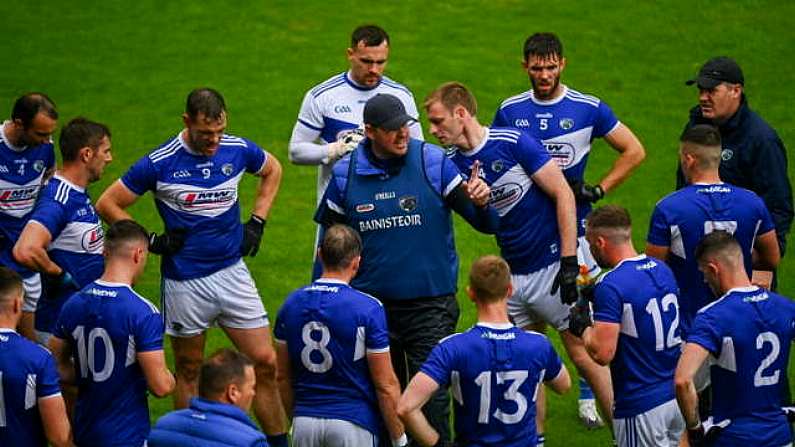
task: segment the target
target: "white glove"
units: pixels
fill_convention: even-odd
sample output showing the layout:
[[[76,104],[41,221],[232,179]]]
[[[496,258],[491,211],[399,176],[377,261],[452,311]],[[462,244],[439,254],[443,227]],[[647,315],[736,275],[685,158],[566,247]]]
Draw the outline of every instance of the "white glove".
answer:
[[[327,157],[328,163],[332,163],[343,157],[345,155],[353,151],[364,138],[364,136],[360,129],[356,129],[355,131],[349,132],[342,136],[336,141],[328,144],[328,155]]]

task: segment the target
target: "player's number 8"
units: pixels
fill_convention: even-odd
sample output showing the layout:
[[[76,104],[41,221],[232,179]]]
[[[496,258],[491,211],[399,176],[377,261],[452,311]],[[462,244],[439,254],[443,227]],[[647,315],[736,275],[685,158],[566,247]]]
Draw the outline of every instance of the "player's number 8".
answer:
[[[326,348],[331,338],[329,328],[322,323],[317,321],[310,321],[303,326],[302,331],[302,339],[305,345],[301,352],[301,359],[304,366],[310,371],[316,373],[324,373],[331,369],[333,362],[331,352]],[[318,363],[313,361],[312,356],[312,352],[318,352],[323,359]],[[313,339],[311,335],[313,331],[318,331],[322,334],[320,340]]]

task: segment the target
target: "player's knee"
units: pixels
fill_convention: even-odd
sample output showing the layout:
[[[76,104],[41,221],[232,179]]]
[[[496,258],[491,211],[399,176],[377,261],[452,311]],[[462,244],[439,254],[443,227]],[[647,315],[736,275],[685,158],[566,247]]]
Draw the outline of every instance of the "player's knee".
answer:
[[[199,373],[201,368],[202,360],[201,358],[195,359],[190,356],[175,356],[175,370],[176,376],[185,381],[192,382],[198,381]]]
[[[275,350],[264,350],[251,357],[251,359],[254,365],[258,381],[263,380],[271,381],[276,379],[277,366]]]

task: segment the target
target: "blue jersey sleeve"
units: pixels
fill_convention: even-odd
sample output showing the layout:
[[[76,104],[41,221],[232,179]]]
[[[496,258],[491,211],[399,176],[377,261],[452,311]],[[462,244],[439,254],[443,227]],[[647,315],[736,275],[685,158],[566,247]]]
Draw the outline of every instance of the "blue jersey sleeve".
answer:
[[[442,190],[440,191],[443,197],[446,197],[456,187],[462,182],[463,178],[459,169],[454,162],[442,154],[441,169],[441,186]]]
[[[755,202],[757,202],[757,207],[758,213],[761,223],[757,235],[761,235],[776,229],[771,215],[763,201],[759,199]]]
[[[250,141],[246,140],[245,157],[245,161],[246,171],[250,173],[258,173],[263,169],[268,158],[268,155],[266,151]]]
[[[528,175],[531,176],[552,159],[542,145],[540,141],[523,132],[522,131],[516,145],[512,149],[513,155]]]
[[[491,124],[492,127],[512,127],[505,113],[502,108],[499,107]]]
[[[56,161],[54,149],[52,144],[47,152],[45,162],[45,171],[53,169],[56,167]]]
[[[61,310],[59,314],[53,331],[53,335],[63,340],[71,340],[72,338],[71,334],[76,325],[75,324],[73,315],[78,314],[74,309],[75,307],[71,301],[71,299],[68,299]]]
[[[382,306],[375,306],[368,316],[368,323],[366,331],[366,348],[371,351],[383,352],[389,349],[389,339],[386,321],[385,312]]]
[[[331,217],[334,213],[338,216],[345,216],[345,207],[344,194],[339,187],[339,182],[333,173],[331,178],[315,213],[314,218],[315,222],[326,225],[337,220]]]
[[[621,323],[622,319],[623,305],[622,300],[617,290],[603,282],[596,285],[594,292],[595,301],[594,306],[594,313],[593,317],[595,321],[615,323]]]
[[[593,130],[593,137],[597,138],[599,137],[603,137],[611,132],[615,128],[618,123],[618,120],[609,106],[605,103],[600,101],[598,108],[596,112],[596,117]]]
[[[450,374],[453,369],[452,360],[452,354],[447,343],[441,342],[432,351],[425,363],[421,366],[420,371],[428,375],[442,387],[446,386],[449,382],[450,378]]]
[[[160,314],[155,312],[151,312],[140,319],[134,331],[134,336],[136,351],[141,352],[155,351],[163,349],[163,334],[165,329],[163,320]]]
[[[36,394],[38,398],[40,398],[55,395],[60,393],[60,378],[53,357],[48,353],[43,357],[43,361],[36,377]]]
[[[55,240],[60,234],[68,222],[68,217],[64,206],[48,197],[42,197],[37,203],[32,214],[30,219],[41,224],[47,229],[51,236],[51,240]]]
[[[562,361],[554,349],[554,348],[547,338],[546,341],[546,350],[547,352],[545,366],[545,372],[543,380],[545,381],[549,381],[553,380],[559,375],[562,368]]]
[[[144,156],[135,163],[129,169],[121,179],[121,182],[131,191],[137,195],[142,195],[148,191],[154,191],[157,183],[157,173],[154,165],[148,156]]]
[[[722,337],[720,328],[715,318],[708,312],[701,312],[696,315],[692,328],[687,336],[687,343],[695,343],[707,350],[716,357],[720,356],[722,344]]]
[[[647,242],[659,246],[666,247],[670,247],[671,243],[671,238],[669,226],[667,219],[659,204],[657,205],[653,211],[650,221],[649,231],[647,237]]]
[[[284,310],[287,306],[290,301],[290,297],[288,296],[281,308],[277,314],[273,328],[273,333],[275,339],[282,342],[286,341],[287,333],[286,334],[287,329],[284,314]]]

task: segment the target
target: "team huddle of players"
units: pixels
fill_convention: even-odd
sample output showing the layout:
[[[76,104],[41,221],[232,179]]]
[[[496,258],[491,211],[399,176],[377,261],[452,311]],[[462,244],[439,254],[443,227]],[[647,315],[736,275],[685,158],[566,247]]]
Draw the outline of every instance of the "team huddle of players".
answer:
[[[370,25],[355,29],[348,52],[351,69],[320,84],[306,93],[290,142],[290,160],[297,164],[318,165],[318,258],[315,282],[290,294],[277,315],[271,340],[268,316],[242,256],[255,256],[283,173],[278,159],[249,140],[225,134],[227,114],[223,96],[211,88],[198,88],[188,95],[183,130],[134,164],[93,203],[85,191],[111,161],[111,131],[104,125],[80,117],[67,122],[58,137],[63,164],[56,170],[52,136],[59,116],[51,99],[39,92],[20,97],[0,132],[0,264],[0,417],[0,442],[7,445],[144,445],[209,445],[287,445],[290,420],[293,445],[451,445],[448,395],[454,397],[456,445],[543,446],[544,386],[563,393],[571,386],[568,372],[542,331],[547,323],[559,331],[564,348],[584,380],[580,413],[591,426],[609,419],[617,445],[737,445],[784,446],[792,442],[783,403],[790,343],[795,335],[795,304],[751,282],[752,271],[774,271],[781,256],[774,223],[764,202],[752,192],[720,181],[721,135],[713,125],[692,125],[680,136],[680,164],[687,186],[661,199],[653,210],[645,255],[633,248],[629,213],[615,204],[593,209],[591,205],[624,181],[646,156],[641,142],[602,101],[559,83],[566,62],[560,41],[551,33],[534,34],[525,42],[524,61],[533,89],[503,101],[490,127],[479,124],[475,97],[462,83],[445,83],[428,95],[423,104],[432,134],[448,151],[424,142],[412,93],[383,75],[390,43],[384,30]],[[503,257],[485,256],[472,265],[467,293],[477,308],[478,322],[471,330],[452,336],[459,313],[454,293],[458,267],[449,212],[459,212],[477,231],[495,235]],[[200,384],[206,330],[217,323],[249,361],[256,379],[251,398],[240,398],[241,383],[208,397]],[[620,154],[598,185],[583,182],[591,141],[600,136]],[[161,309],[131,289],[144,268],[149,252],[162,256]],[[126,210],[151,191],[166,231],[148,234]],[[147,390],[160,397],[173,393],[178,417],[160,421],[150,433]],[[260,177],[250,220],[241,224],[238,185],[246,171]],[[246,444],[227,419],[254,426],[244,412],[251,406],[265,434]],[[712,68],[695,79],[702,92],[731,81],[727,72]],[[163,333],[171,336],[176,373],[168,371],[163,350]],[[711,394],[711,404],[699,411],[699,398]]]

